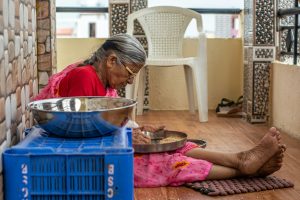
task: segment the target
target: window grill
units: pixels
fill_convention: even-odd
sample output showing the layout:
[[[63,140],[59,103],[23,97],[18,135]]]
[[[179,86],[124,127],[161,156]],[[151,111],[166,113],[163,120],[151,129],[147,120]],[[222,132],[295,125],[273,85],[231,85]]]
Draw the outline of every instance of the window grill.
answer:
[[[297,65],[298,61],[299,51],[299,34],[298,32],[300,27],[299,26],[299,20],[298,18],[300,13],[300,9],[298,6],[298,0],[294,0],[293,5],[284,5],[283,1],[286,1],[284,0],[278,0],[278,5],[290,6],[290,8],[279,8],[277,12],[278,22],[277,30],[279,31],[280,36],[279,51],[279,55],[281,59],[281,60],[285,61],[285,56],[292,56],[293,64]]]

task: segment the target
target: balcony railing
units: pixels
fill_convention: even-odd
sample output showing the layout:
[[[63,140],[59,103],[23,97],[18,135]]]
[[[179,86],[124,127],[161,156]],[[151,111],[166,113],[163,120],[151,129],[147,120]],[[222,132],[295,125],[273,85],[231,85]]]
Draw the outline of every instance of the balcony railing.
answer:
[[[79,37],[83,38],[91,36],[104,38],[109,36],[108,30],[106,27],[108,18],[107,18],[110,8],[106,7],[56,7],[56,12],[61,15],[57,19],[58,24],[57,29],[57,33],[58,37]],[[240,36],[239,32],[240,32],[238,20],[240,20],[237,16],[241,13],[242,9],[228,9],[206,8],[188,8],[202,14],[207,15],[211,15],[217,14],[222,15],[233,15],[232,19],[227,19],[227,23],[219,25],[217,30],[213,31],[210,25],[210,30],[206,30],[208,34],[212,37],[228,37],[228,38]],[[97,21],[93,21],[90,17],[91,22],[87,22],[88,15],[84,15],[87,14],[96,15],[99,17],[100,15],[106,17],[102,17]],[[73,14],[73,13],[77,13],[81,15],[79,20],[79,16],[77,22]],[[194,32],[191,31],[187,33],[187,37],[194,37]],[[61,14],[66,12],[68,17],[63,17]],[[78,30],[79,25],[86,28]],[[94,29],[87,29],[86,27],[92,27],[93,25]],[[223,26],[227,26],[226,29],[222,28]],[[209,20],[213,18],[210,16]],[[84,24],[89,23],[88,26]],[[94,32],[91,30],[95,30]],[[83,17],[85,20],[84,22]],[[76,31],[73,30],[76,29]]]
[[[91,13],[108,13],[108,8],[106,7],[56,7],[56,12],[74,12]],[[188,8],[202,14],[240,14],[242,10],[240,9],[224,9],[206,8]]]

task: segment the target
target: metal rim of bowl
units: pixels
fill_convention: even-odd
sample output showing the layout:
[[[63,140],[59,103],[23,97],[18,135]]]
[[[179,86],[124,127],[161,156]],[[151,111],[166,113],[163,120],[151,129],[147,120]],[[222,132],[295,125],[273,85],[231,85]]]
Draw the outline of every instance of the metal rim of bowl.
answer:
[[[27,109],[35,110],[41,112],[49,112],[50,110],[45,110],[32,107],[32,105],[39,103],[48,102],[46,101],[53,100],[67,99],[74,98],[92,98],[107,99],[111,99],[112,97],[104,97],[86,96],[75,96],[73,97],[69,97],[55,98],[39,100],[34,101],[30,102],[27,106]],[[113,97],[115,99],[123,99],[130,100],[132,103],[129,105],[121,107],[114,108],[108,109],[102,109],[90,111],[53,111],[51,110],[51,112],[56,113],[66,112],[73,113],[71,112],[81,113],[85,113],[100,112],[118,110],[126,108],[129,108],[135,106],[137,103],[138,102],[132,99],[125,98],[119,97]]]

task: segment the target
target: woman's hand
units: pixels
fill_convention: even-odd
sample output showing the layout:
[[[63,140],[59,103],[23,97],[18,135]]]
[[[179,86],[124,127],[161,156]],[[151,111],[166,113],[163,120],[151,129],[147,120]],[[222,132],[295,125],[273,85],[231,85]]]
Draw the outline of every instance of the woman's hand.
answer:
[[[133,128],[132,131],[132,140],[134,144],[147,144],[151,143],[151,138],[145,135],[140,128]]]
[[[148,131],[153,133],[158,131],[160,130],[164,130],[165,128],[165,126],[163,125],[145,125],[138,128],[139,129],[142,131]]]
[[[143,131],[145,131],[152,132],[152,133],[156,132],[160,130],[164,130],[165,128],[165,126],[159,125],[145,125],[137,128],[133,128],[132,131],[132,139],[134,144],[147,144],[151,143],[151,138],[143,133]]]

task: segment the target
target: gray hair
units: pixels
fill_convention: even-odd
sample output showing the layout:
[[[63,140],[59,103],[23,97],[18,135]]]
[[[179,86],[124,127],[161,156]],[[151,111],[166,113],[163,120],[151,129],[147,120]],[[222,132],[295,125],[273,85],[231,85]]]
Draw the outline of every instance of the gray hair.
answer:
[[[117,34],[107,39],[103,45],[88,59],[83,62],[83,64],[88,64],[92,65],[97,62],[101,62],[104,61],[107,56],[111,53],[115,53],[118,59],[118,61],[122,64],[131,64],[137,67],[138,66],[140,67],[144,65],[146,61],[146,53],[143,47],[139,41],[137,39],[130,35],[126,34]]]

